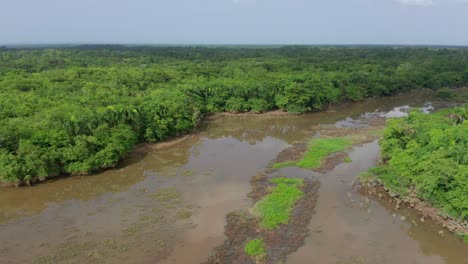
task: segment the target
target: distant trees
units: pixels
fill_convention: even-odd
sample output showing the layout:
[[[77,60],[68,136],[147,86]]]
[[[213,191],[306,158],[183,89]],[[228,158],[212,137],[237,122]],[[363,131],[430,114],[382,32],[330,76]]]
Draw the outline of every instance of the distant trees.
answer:
[[[155,142],[191,131],[204,114],[226,111],[233,112],[262,112],[275,109],[293,112],[315,111],[343,101],[359,101],[369,97],[383,96],[425,87],[435,89],[468,85],[468,49],[390,48],[305,47],[259,48],[149,47],[128,47],[111,45],[53,49],[0,49],[0,182],[32,183],[62,174],[86,174],[93,171],[114,166],[138,142]]]

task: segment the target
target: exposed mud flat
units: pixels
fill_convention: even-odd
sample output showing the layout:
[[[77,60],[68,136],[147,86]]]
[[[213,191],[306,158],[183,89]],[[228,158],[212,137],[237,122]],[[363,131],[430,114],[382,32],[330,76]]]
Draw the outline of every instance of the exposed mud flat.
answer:
[[[260,117],[277,116],[294,115],[296,114],[288,112],[281,110],[272,110],[274,111],[260,112],[225,112],[213,114],[210,118],[228,117],[232,118],[241,117],[257,117],[262,116]]]
[[[296,161],[302,158],[303,154],[307,151],[308,147],[307,143],[296,143],[292,145],[292,146],[285,149],[279,153],[274,161],[276,163],[281,163],[291,161]]]
[[[280,261],[285,261],[287,255],[295,251],[304,244],[304,240],[309,234],[308,225],[312,217],[317,199],[317,191],[319,187],[319,182],[311,179],[306,179],[302,188],[304,195],[297,203],[292,212],[290,221],[286,224],[282,224],[277,228],[270,230],[263,228],[259,225],[259,219],[252,214],[246,209],[233,212],[227,215],[227,224],[225,228],[225,232],[227,239],[224,244],[214,249],[206,263],[214,264],[229,263],[277,263]],[[269,193],[269,189],[271,185],[267,176],[263,174],[259,174],[251,180],[253,191],[248,195],[255,201],[257,201]],[[245,253],[243,248],[249,240],[262,237],[265,244],[266,256],[261,259],[255,259]]]

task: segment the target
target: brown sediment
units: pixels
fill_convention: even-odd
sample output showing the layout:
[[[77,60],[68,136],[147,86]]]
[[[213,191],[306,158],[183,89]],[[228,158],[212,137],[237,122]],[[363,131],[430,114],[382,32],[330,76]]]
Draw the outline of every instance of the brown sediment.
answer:
[[[395,195],[388,190],[380,183],[374,181],[364,184],[362,184],[358,181],[356,185],[360,194],[368,195],[374,198],[384,199],[389,201],[395,205],[395,209],[397,210],[404,207],[416,210],[421,216],[421,222],[425,219],[431,219],[443,227],[456,234],[460,233],[463,234],[468,234],[468,222],[452,218],[443,213],[440,209],[434,207],[423,200],[417,197],[415,193],[413,192],[406,196]]]
[[[304,197],[298,201],[291,215],[291,219],[288,224],[284,224],[272,230],[262,228],[259,224],[259,219],[252,214],[246,209],[233,212],[227,215],[227,223],[225,227],[225,232],[227,239],[224,243],[213,250],[205,263],[213,264],[216,263],[277,263],[285,260],[286,256],[294,252],[304,244],[304,240],[309,234],[308,225],[312,217],[318,196],[319,182],[309,179],[305,179],[304,185],[301,189],[304,193]],[[272,186],[267,176],[263,174],[259,174],[251,179],[253,190],[249,195],[254,201],[258,201],[262,197],[269,193]],[[264,242],[266,252],[266,256],[260,260],[255,259],[244,252],[244,248],[247,242],[260,237]]]
[[[378,133],[385,128],[385,125],[383,119],[376,119],[372,122],[378,123],[383,122],[381,126],[376,126],[354,127],[346,127],[344,128],[327,125],[329,126],[320,126],[319,136],[324,137],[349,137],[353,140],[354,144],[363,144],[371,142],[376,139],[380,137]]]
[[[271,187],[270,183],[268,182],[268,178],[266,174],[262,173],[258,173],[258,174],[251,178],[250,183],[252,187],[252,190],[247,196],[252,199],[254,203],[255,203],[268,194]]]
[[[344,151],[341,152],[338,152],[330,155],[323,160],[320,167],[313,170],[315,171],[323,173],[330,171],[345,160],[343,159],[348,156],[348,153]]]
[[[210,116],[210,118],[227,117],[243,117],[262,116],[272,116],[289,115],[296,114],[294,113],[288,112],[281,110],[277,109],[279,110],[275,110],[263,112],[237,112],[239,113],[233,112],[226,112],[216,113]]]
[[[307,150],[308,148],[307,144],[305,143],[296,143],[291,146],[285,149],[278,154],[275,160],[276,163],[280,163],[284,162],[293,161],[299,160]]]
[[[197,133],[193,133],[191,134],[179,137],[177,137],[173,139],[156,143],[147,145],[149,147],[152,149],[161,149],[169,147],[175,145],[188,139],[193,138],[196,134]]]

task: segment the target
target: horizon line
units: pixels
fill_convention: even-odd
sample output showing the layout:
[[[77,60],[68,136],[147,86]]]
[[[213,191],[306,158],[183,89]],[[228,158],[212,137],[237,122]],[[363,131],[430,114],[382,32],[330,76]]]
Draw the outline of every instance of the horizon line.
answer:
[[[399,44],[395,43],[391,44],[379,43],[339,44],[328,43],[326,44],[302,43],[228,43],[158,43],[123,43],[101,42],[59,42],[55,43],[51,42],[52,43],[0,43],[0,47],[47,47],[66,46],[70,47],[85,46],[145,46],[173,47],[202,46],[378,46],[401,47],[468,47],[468,44]]]

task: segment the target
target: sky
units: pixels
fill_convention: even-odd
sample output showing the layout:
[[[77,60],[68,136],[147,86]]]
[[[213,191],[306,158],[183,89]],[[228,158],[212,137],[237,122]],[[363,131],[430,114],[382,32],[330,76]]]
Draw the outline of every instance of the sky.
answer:
[[[307,44],[392,44],[415,45],[468,45],[468,0],[0,0],[0,44],[93,44],[97,43],[114,44]]]

